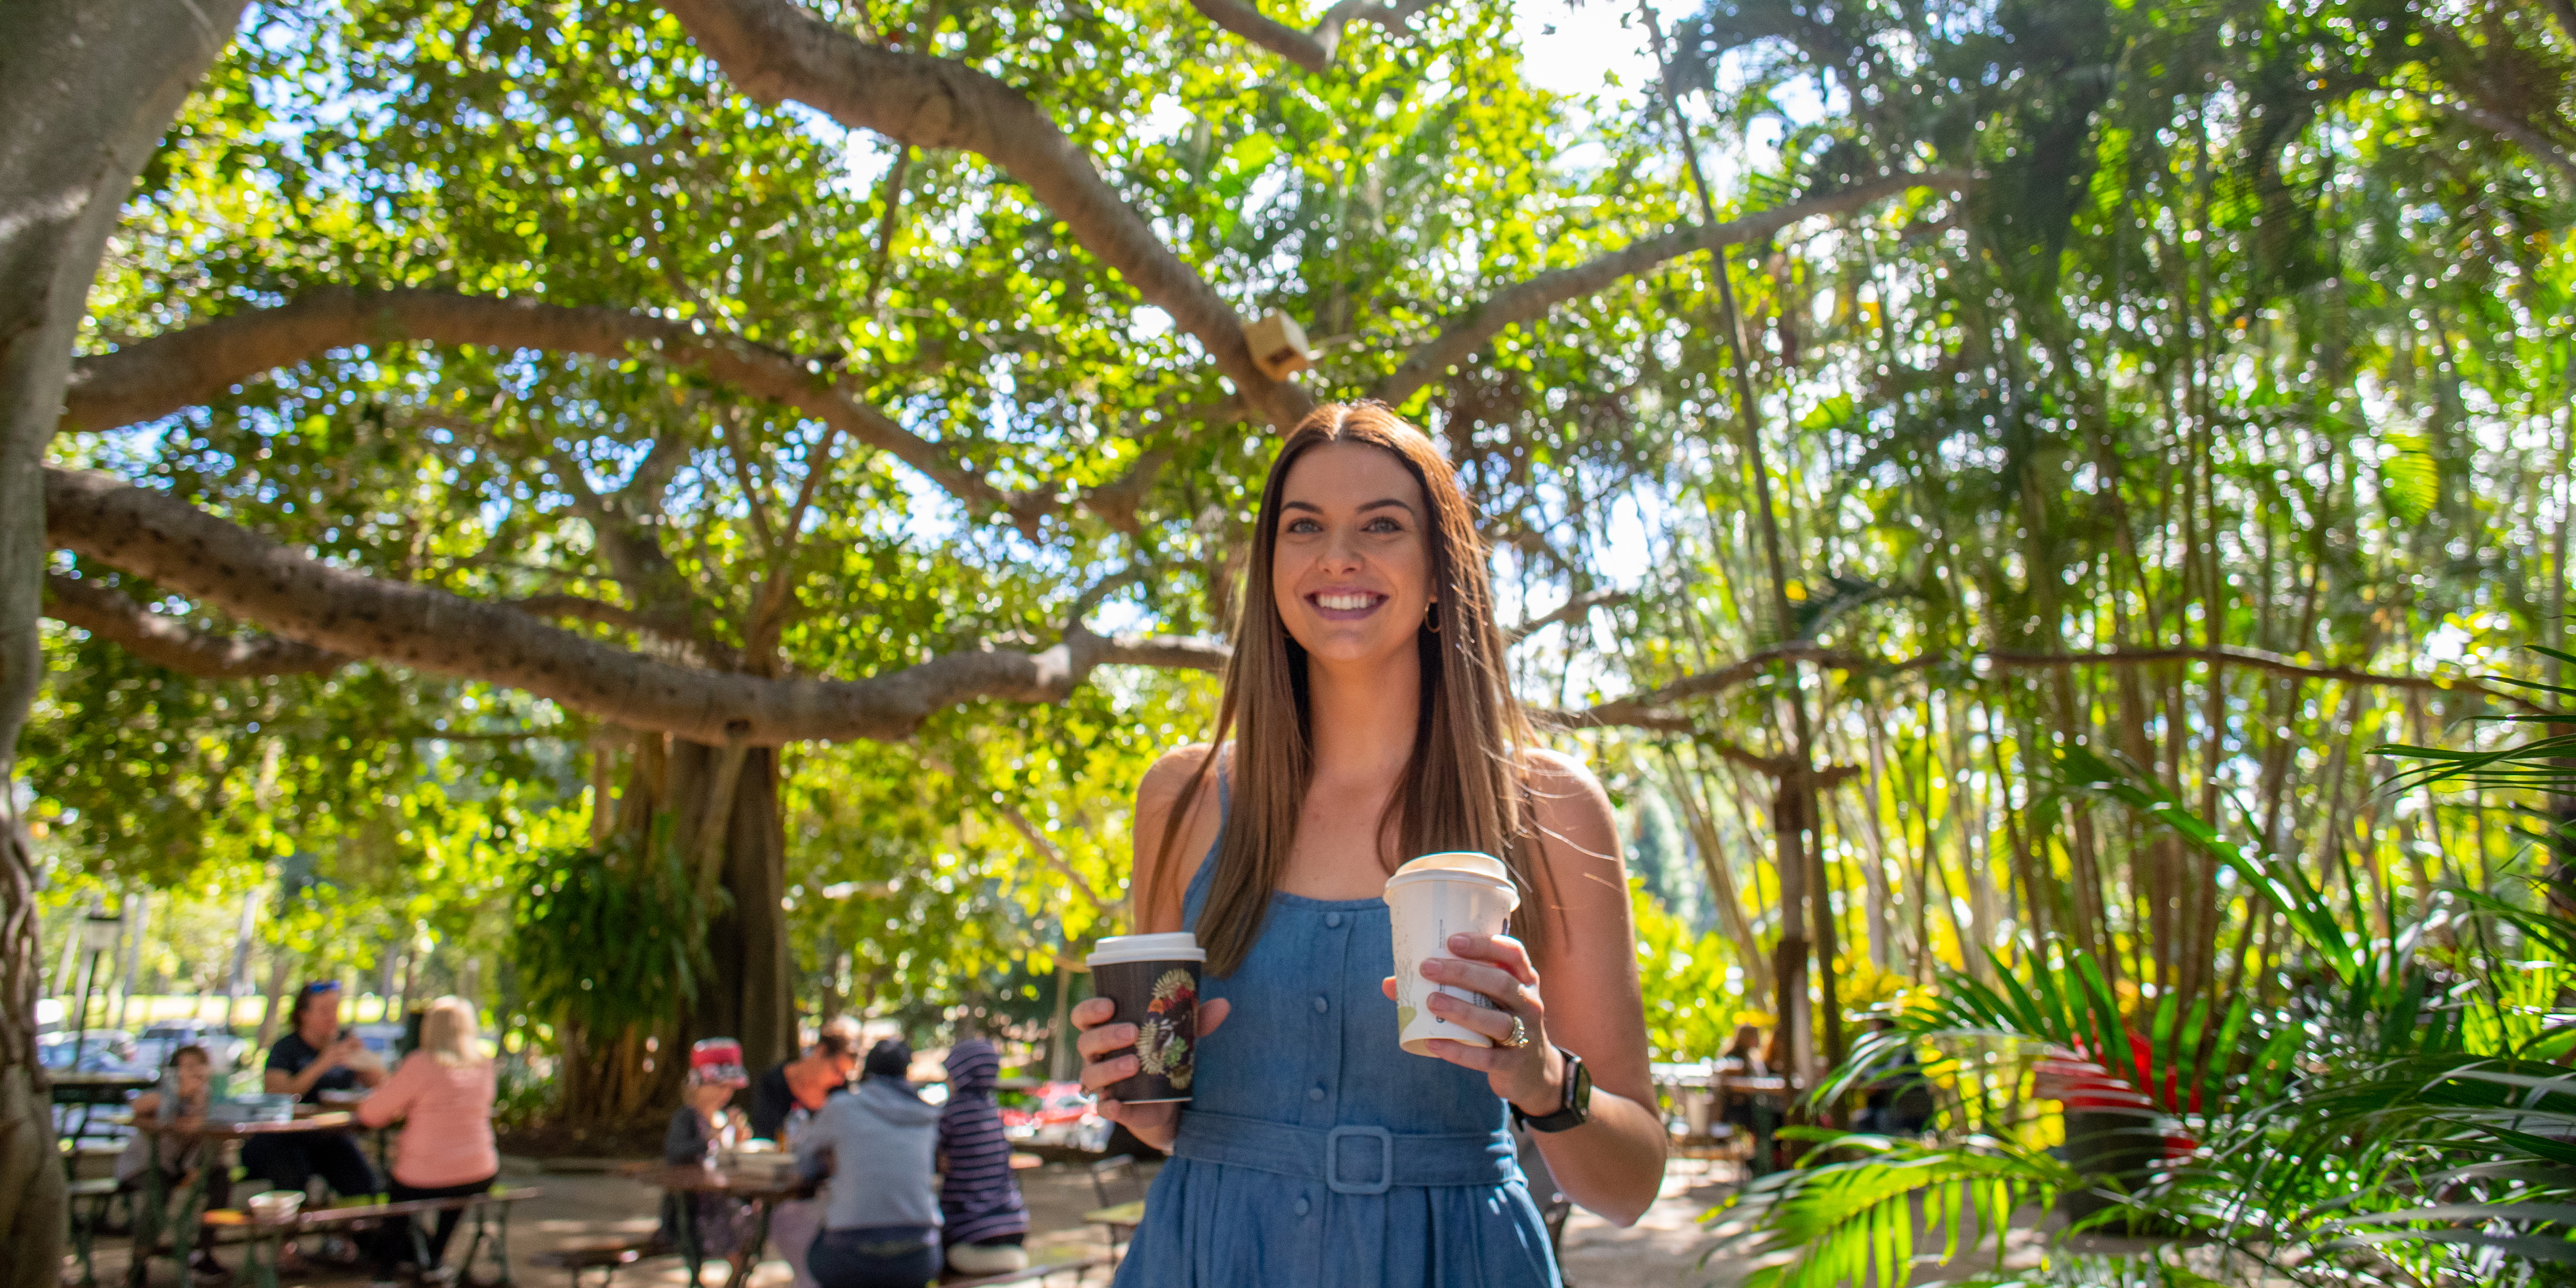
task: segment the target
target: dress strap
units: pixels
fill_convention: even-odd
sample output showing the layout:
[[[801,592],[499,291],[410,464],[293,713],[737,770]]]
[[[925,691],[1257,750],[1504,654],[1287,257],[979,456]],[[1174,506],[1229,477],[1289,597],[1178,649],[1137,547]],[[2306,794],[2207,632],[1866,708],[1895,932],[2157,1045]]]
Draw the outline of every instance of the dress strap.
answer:
[[[1212,845],[1186,888],[1184,904],[1184,929],[1194,932],[1210,891],[1223,836],[1225,820],[1230,811],[1230,779],[1221,766],[1215,771],[1220,809],[1220,825],[1217,839]]]

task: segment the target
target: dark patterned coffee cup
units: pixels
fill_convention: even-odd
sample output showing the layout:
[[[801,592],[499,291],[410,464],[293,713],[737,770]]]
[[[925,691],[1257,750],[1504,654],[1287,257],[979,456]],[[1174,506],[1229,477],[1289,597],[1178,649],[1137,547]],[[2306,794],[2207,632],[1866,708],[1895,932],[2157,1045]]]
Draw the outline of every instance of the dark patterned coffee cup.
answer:
[[[1190,1102],[1197,1034],[1196,1012],[1204,953],[1190,932],[1104,937],[1089,957],[1095,995],[1110,999],[1117,1010],[1112,1021],[1136,1024],[1139,1073],[1104,1089],[1102,1098],[1130,1104]]]

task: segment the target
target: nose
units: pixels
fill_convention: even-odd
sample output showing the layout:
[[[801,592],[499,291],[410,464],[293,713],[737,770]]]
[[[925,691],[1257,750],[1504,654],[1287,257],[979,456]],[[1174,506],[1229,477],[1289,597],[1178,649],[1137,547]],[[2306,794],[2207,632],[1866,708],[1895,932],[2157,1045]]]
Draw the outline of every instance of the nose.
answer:
[[[1335,573],[1357,571],[1362,563],[1362,558],[1358,550],[1354,532],[1346,528],[1336,528],[1330,533],[1320,561],[1324,570]]]

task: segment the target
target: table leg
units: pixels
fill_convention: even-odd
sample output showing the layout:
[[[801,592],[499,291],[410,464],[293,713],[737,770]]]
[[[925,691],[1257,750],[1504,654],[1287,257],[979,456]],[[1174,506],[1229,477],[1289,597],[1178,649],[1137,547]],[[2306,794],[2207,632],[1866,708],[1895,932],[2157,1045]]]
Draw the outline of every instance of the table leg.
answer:
[[[496,1258],[499,1265],[499,1276],[495,1282],[498,1288],[509,1288],[514,1284],[507,1247],[507,1234],[510,1216],[509,1206],[505,1205],[498,1210],[496,1219],[495,1244]],[[482,1209],[477,1209],[479,1223]]]
[[[756,1203],[757,1212],[748,1244],[728,1277],[726,1288],[745,1288],[752,1270],[757,1264],[767,1238],[773,1205],[771,1201],[764,1199]]]
[[[1755,1096],[1750,1105],[1754,1138],[1754,1154],[1751,1165],[1752,1174],[1757,1177],[1767,1175],[1773,1170],[1774,1135],[1776,1127],[1770,1103],[1767,1097]]]
[[[694,1193],[680,1192],[671,1195],[669,1200],[679,1204],[679,1219],[676,1224],[680,1234],[682,1258],[689,1268],[691,1288],[701,1288],[704,1257],[697,1227],[697,1206]]]
[[[148,1282],[148,1263],[157,1246],[169,1196],[161,1158],[162,1134],[155,1131],[149,1135],[148,1160],[144,1175],[141,1202],[132,1209],[132,1256],[127,1280],[131,1288],[143,1288]]]
[[[263,1238],[261,1233],[255,1226],[245,1244],[245,1267],[257,1288],[278,1288],[277,1260],[285,1241],[282,1233],[275,1239]]]

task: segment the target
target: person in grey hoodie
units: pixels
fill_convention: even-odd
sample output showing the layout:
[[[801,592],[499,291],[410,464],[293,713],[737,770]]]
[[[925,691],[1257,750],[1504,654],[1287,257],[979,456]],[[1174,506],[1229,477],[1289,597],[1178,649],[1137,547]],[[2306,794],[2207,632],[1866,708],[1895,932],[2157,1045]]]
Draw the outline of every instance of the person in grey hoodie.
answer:
[[[807,1128],[798,1134],[795,1151],[801,1173],[812,1181],[831,1176],[823,1227],[808,1255],[808,1269],[821,1288],[925,1288],[941,1271],[939,1228],[942,1222],[934,1166],[940,1110],[924,1102],[906,1077],[913,1053],[903,1041],[888,1039],[871,1048],[864,1062],[865,1076],[854,1093],[831,1098]]]

